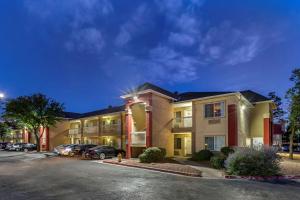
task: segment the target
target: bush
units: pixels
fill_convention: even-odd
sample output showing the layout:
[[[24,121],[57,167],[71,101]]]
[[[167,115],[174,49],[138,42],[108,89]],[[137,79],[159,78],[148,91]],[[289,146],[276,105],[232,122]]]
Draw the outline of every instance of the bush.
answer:
[[[209,150],[200,150],[200,151],[193,154],[192,159],[192,160],[197,161],[210,161],[210,160],[213,155],[213,153]]]
[[[224,163],[226,159],[226,156],[221,154],[222,155],[219,155],[211,157],[210,162],[211,166],[216,169],[220,169],[224,168]]]
[[[273,149],[269,148],[254,149],[252,148],[240,148],[235,151],[235,153],[229,155],[225,162],[225,166],[228,173],[232,175],[261,176],[271,176],[278,175],[280,170],[279,164],[280,158]]]
[[[154,147],[150,147],[152,148],[147,148],[143,153],[139,155],[139,158],[140,162],[145,163],[157,162],[161,161],[165,158],[166,152],[166,150],[162,148]]]
[[[231,154],[234,153],[234,149],[230,147],[222,147],[220,151],[221,151],[221,154],[222,152],[224,156],[228,157],[230,153]]]

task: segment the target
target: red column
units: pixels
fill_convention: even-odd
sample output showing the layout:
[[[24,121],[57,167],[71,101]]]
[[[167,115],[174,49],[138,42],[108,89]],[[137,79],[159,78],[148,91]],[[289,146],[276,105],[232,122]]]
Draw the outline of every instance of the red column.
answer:
[[[127,113],[126,116],[126,133],[127,137],[126,150],[126,157],[127,159],[131,158],[131,140],[132,124],[132,117],[131,113]]]
[[[49,142],[50,144],[49,137],[50,139],[49,132],[49,128],[48,126],[45,130],[45,135],[46,133],[45,138],[46,136],[45,149],[47,151],[49,151]]]
[[[234,104],[230,105],[228,105],[228,146],[237,146],[238,144],[237,131],[238,127],[237,126],[237,106]]]
[[[267,146],[271,145],[271,122],[270,118],[264,118],[264,123],[263,121],[264,125],[264,145],[269,145]]]
[[[152,113],[151,111],[147,111],[146,114],[146,128],[147,126],[146,131],[146,146],[147,148],[152,146]]]

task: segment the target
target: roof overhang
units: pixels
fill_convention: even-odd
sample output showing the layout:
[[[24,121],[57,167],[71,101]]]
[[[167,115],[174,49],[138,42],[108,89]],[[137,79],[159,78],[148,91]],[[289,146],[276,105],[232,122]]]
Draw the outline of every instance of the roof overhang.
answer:
[[[172,100],[177,100],[174,98],[169,96],[156,91],[151,89],[149,89],[145,90],[139,91],[135,93],[134,92],[129,94],[127,94],[120,96],[121,98],[125,99],[129,98],[133,98],[134,96],[150,93],[152,93],[165,98]]]

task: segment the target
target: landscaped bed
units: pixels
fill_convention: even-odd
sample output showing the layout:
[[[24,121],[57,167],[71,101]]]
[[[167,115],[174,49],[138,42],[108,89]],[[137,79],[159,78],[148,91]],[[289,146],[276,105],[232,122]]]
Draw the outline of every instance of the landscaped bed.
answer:
[[[104,160],[103,162],[105,163],[121,165],[130,167],[134,167],[152,170],[177,174],[189,176],[201,177],[201,171],[198,170],[186,165],[175,162],[177,161],[166,159],[165,161],[157,163],[142,163],[138,161],[140,160],[134,159],[123,159],[121,163],[116,160],[112,159],[110,160]]]

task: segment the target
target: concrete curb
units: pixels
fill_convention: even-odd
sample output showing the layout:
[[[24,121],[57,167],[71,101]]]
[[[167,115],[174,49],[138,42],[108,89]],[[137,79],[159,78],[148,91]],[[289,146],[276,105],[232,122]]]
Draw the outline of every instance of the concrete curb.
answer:
[[[298,175],[293,175],[277,176],[240,176],[228,175],[224,175],[225,179],[241,179],[252,180],[265,181],[282,180],[293,180],[300,179],[300,176]]]
[[[103,161],[103,163],[112,164],[122,166],[137,168],[146,169],[150,170],[163,172],[170,173],[174,174],[187,176],[194,177],[202,177],[201,172],[199,173],[201,174],[193,173],[189,173],[177,171],[164,169],[154,168],[152,167],[140,166],[129,164],[122,163],[111,161]]]

